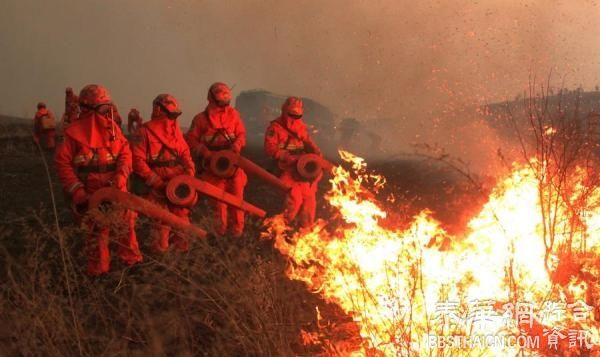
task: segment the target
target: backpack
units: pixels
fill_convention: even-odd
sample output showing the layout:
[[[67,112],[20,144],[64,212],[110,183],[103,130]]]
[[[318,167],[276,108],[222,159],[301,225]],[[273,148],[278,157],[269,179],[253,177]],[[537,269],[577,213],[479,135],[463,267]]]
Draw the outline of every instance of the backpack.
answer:
[[[48,130],[55,129],[56,125],[54,116],[48,112],[41,117],[39,118],[40,128],[43,130]]]

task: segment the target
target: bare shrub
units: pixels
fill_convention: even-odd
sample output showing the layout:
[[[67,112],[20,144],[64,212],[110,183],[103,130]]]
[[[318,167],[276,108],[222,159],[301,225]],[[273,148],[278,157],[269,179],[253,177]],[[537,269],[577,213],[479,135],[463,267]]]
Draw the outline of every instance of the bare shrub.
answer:
[[[506,107],[514,132],[520,142],[522,159],[527,163],[537,179],[540,210],[543,222],[543,238],[546,249],[546,268],[550,270],[549,256],[554,252],[559,251],[561,256],[571,257],[574,252],[585,253],[587,235],[585,222],[581,219],[598,204],[593,197],[600,187],[600,180],[598,176],[600,116],[594,113],[581,113],[580,108],[580,95],[567,97],[562,89],[555,94],[550,85],[550,77],[545,84],[537,84],[534,77],[530,82],[529,92],[523,98],[520,107],[514,108],[508,102]]]

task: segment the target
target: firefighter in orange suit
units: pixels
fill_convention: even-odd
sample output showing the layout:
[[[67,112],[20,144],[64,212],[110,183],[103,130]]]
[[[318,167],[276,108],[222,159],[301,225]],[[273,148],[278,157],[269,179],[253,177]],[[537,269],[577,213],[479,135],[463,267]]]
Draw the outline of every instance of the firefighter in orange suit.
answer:
[[[92,84],[83,88],[79,95],[80,117],[65,129],[64,141],[57,149],[55,156],[55,163],[58,176],[65,192],[70,200],[75,217],[88,231],[86,240],[88,259],[87,273],[92,276],[100,275],[109,271],[110,260],[109,243],[109,228],[89,218],[82,220],[84,214],[87,210],[87,206],[90,195],[101,188],[111,186],[125,192],[128,177],[132,169],[132,154],[127,141],[113,121],[114,107],[109,93],[104,87]],[[135,216],[131,211],[121,210],[116,212],[126,229],[118,239],[117,254],[126,266],[142,261],[134,228]]]
[[[266,131],[264,146],[266,154],[275,159],[281,171],[281,179],[292,186],[286,197],[284,216],[288,224],[292,223],[299,213],[301,227],[309,227],[315,221],[316,203],[316,190],[322,175],[313,180],[302,179],[297,172],[295,165],[299,156],[306,153],[315,153],[320,155],[320,150],[308,134],[306,126],[302,119],[304,113],[303,102],[299,97],[288,97],[283,105],[280,117],[272,121]]]
[[[181,114],[178,103],[172,95],[166,94],[160,94],[154,99],[151,119],[138,129],[140,140],[133,148],[133,164],[134,170],[145,182],[151,189],[148,199],[168,209],[174,214],[189,222],[190,208],[170,204],[165,195],[165,187],[170,179],[181,174],[194,175],[195,169],[188,145],[180,129],[177,119]],[[154,251],[158,253],[166,252],[169,247],[170,227],[154,221],[153,233],[154,237],[152,245]],[[189,250],[189,243],[187,239],[179,235],[173,235],[173,241],[176,250],[185,251]]]
[[[127,127],[129,135],[136,137],[139,136],[139,129],[142,127],[143,123],[143,119],[140,114],[140,113],[137,109],[133,108],[129,111],[128,118],[128,123]]]
[[[56,134],[55,129],[55,118],[52,112],[48,110],[45,103],[41,102],[37,104],[37,111],[35,114],[34,119],[33,138],[36,143],[43,142],[43,147],[47,150],[54,150],[55,146],[55,138]]]
[[[208,104],[205,110],[194,117],[191,127],[187,134],[187,138],[192,154],[203,166],[201,178],[214,185],[236,196],[243,198],[244,188],[247,182],[247,177],[243,169],[237,168],[233,175],[227,178],[218,177],[205,168],[213,153],[222,150],[230,150],[239,153],[246,144],[246,131],[238,111],[230,106],[231,96],[231,89],[225,83],[214,83],[209,89],[207,98]],[[241,236],[244,228],[244,212],[217,201],[216,206],[217,225],[216,234],[225,235],[228,231],[235,237]]]
[[[75,95],[71,87],[67,87],[65,91],[65,110],[62,119],[63,131],[67,127],[78,118],[79,114],[79,96]]]

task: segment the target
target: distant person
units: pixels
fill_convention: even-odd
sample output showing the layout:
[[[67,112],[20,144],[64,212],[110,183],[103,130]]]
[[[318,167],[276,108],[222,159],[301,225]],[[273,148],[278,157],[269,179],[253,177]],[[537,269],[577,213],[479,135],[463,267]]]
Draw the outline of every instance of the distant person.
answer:
[[[133,147],[133,167],[135,171],[151,189],[146,198],[166,208],[172,213],[188,222],[190,211],[188,207],[179,206],[169,203],[165,195],[165,186],[171,178],[183,174],[194,176],[195,168],[188,145],[181,131],[177,119],[181,114],[177,100],[170,94],[160,94],[153,100],[151,119],[138,129],[140,140]],[[169,226],[160,224],[160,221],[154,221],[152,249],[159,254],[168,251],[171,230]],[[172,238],[176,250],[186,252],[189,248],[189,240],[176,233]]]
[[[33,134],[33,138],[35,142],[40,144],[45,149],[51,151],[55,149],[55,138],[56,134],[55,127],[56,127],[55,118],[52,112],[48,110],[45,103],[41,102],[37,104],[37,110],[34,117]]]
[[[143,123],[143,118],[142,118],[140,113],[137,109],[133,108],[132,108],[128,114],[128,126],[127,124],[128,133],[130,136],[137,137],[139,134],[138,130],[142,127]]]
[[[81,112],[78,119],[65,129],[64,140],[56,151],[55,164],[58,176],[65,192],[70,199],[73,213],[77,222],[82,223],[87,231],[87,252],[88,258],[87,273],[91,276],[97,276],[109,271],[110,263],[109,240],[109,228],[101,226],[92,218],[81,220],[88,209],[88,201],[91,194],[104,187],[113,187],[126,192],[127,179],[132,169],[132,155],[128,142],[114,123],[114,105],[108,91],[103,86],[92,84],[84,87],[79,94],[79,104]],[[135,213],[123,209],[123,214],[119,216],[126,227],[126,232],[121,232],[118,242],[117,254],[125,265],[131,265],[142,261],[134,228],[135,222]]]
[[[79,97],[73,93],[73,89],[71,87],[67,87],[65,91],[65,109],[62,118],[62,122],[63,130],[67,127],[78,118],[80,112],[79,109]]]
[[[316,211],[316,191],[322,175],[311,181],[301,178],[296,169],[297,160],[302,154],[311,153],[321,154],[320,150],[308,134],[306,126],[302,119],[304,112],[303,101],[297,97],[288,97],[282,107],[281,114],[277,119],[273,120],[267,129],[264,144],[265,153],[276,160],[282,173],[280,178],[285,182],[290,184],[292,188],[287,192],[284,214],[287,225],[291,224],[300,213],[300,226],[309,227],[314,223]]]
[[[238,167],[231,177],[226,178],[218,177],[207,169],[207,165],[213,153],[222,150],[231,150],[239,154],[246,143],[246,131],[239,112],[230,106],[231,96],[231,90],[226,84],[217,82],[211,85],[207,93],[208,104],[205,110],[194,117],[191,127],[187,134],[187,139],[194,158],[196,158],[203,169],[201,178],[233,195],[243,199],[245,186],[247,182],[247,177],[243,169]],[[224,236],[228,231],[235,237],[240,237],[244,229],[244,212],[221,202],[216,202],[216,214],[218,222],[216,233]]]

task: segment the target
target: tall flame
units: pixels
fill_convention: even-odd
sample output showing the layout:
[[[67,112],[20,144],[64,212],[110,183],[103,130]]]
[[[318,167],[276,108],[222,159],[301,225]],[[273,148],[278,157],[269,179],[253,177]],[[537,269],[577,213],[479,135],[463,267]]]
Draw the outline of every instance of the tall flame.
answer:
[[[269,220],[266,235],[274,239],[276,248],[289,257],[288,277],[305,282],[313,291],[318,292],[328,301],[335,302],[358,324],[363,342],[361,354],[370,350],[386,355],[447,355],[473,354],[471,349],[446,349],[431,345],[428,336],[474,336],[478,335],[513,336],[528,335],[541,337],[548,343],[550,329],[559,326],[588,331],[591,340],[599,340],[600,328],[596,293],[600,267],[600,189],[584,197],[576,192],[563,203],[553,205],[549,213],[558,218],[550,241],[547,232],[548,224],[540,208],[540,201],[562,202],[551,197],[545,197],[535,173],[536,163],[524,166],[515,165],[512,174],[499,182],[480,212],[469,222],[467,233],[460,236],[450,236],[426,210],[418,214],[406,229],[386,228],[382,222],[388,214],[364,186],[379,189],[386,182],[383,177],[367,173],[365,161],[346,152],[339,152],[345,161],[352,163],[353,173],[336,166],[326,199],[339,213],[339,223],[334,230],[323,221],[319,221],[309,230],[290,233],[281,216]],[[583,320],[570,311],[559,314],[544,314],[544,307],[557,303],[571,304],[578,301],[596,308]],[[522,345],[486,345],[475,347],[480,354],[502,356],[523,351]],[[532,306],[533,321],[524,321],[514,306]],[[577,202],[581,209],[575,225],[570,203]],[[585,170],[580,170],[574,179],[578,185],[585,185]],[[543,344],[535,349],[544,350]]]

